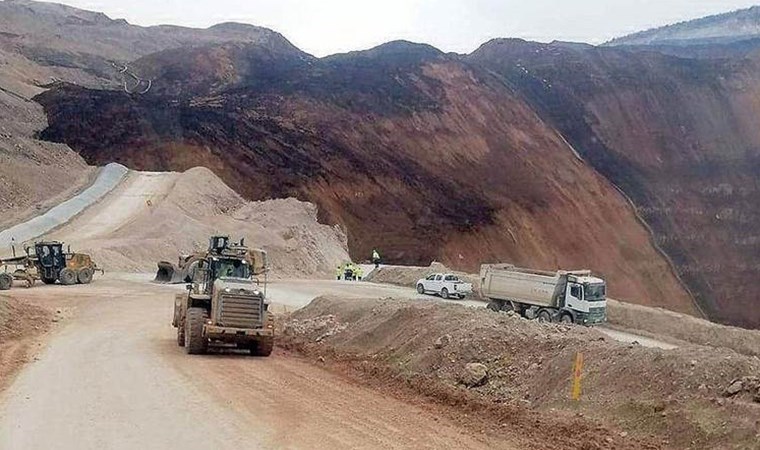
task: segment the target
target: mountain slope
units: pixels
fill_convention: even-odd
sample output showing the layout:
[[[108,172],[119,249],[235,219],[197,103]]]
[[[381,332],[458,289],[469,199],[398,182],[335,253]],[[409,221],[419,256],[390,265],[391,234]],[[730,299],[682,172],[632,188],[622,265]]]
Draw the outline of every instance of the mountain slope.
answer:
[[[760,38],[760,5],[750,8],[694,20],[636,33],[612,40],[607,45],[665,45],[686,46],[735,42]]]
[[[475,270],[483,261],[510,261],[522,265],[547,268],[588,266],[610,279],[613,295],[647,304],[657,304],[683,311],[693,311],[689,298],[649,242],[649,236],[617,190],[577,158],[559,134],[493,76],[427,46],[396,42],[367,51],[319,59],[304,59],[246,44],[224,44],[166,51],[136,61],[133,66],[154,78],[154,88],[144,96],[63,85],[36,98],[45,106],[50,122],[44,138],[68,143],[92,163],[115,160],[143,170],[181,170],[200,164],[211,168],[239,192],[250,199],[292,196],[318,204],[323,220],[346,227],[354,259],[365,259],[376,246],[389,262],[430,263],[434,258],[454,267]]]
[[[658,244],[670,257],[708,315],[716,319],[752,327],[760,326],[760,315],[754,307],[757,297],[750,280],[757,278],[760,269],[759,230],[760,204],[756,201],[760,174],[760,134],[756,125],[760,112],[760,74],[758,60],[746,59],[731,61],[682,59],[654,53],[604,48],[573,48],[558,44],[545,45],[516,41],[497,40],[483,46],[469,58],[498,74],[545,118],[559,129],[590,164],[632,198],[640,214],[653,229]]]
[[[35,135],[48,125],[42,108],[30,99],[58,80],[86,86],[136,90],[144,90],[145,84],[131,77],[125,64],[144,55],[169,48],[212,42],[254,42],[263,47],[301,53],[285,39],[271,30],[241,24],[222,24],[203,30],[166,26],[144,28],[131,25],[122,20],[112,20],[101,13],[86,11],[62,5],[21,0],[0,1],[0,182],[0,224],[9,224],[38,213],[58,197],[64,197],[85,186],[93,171],[80,156],[64,145],[55,145],[36,139]]]

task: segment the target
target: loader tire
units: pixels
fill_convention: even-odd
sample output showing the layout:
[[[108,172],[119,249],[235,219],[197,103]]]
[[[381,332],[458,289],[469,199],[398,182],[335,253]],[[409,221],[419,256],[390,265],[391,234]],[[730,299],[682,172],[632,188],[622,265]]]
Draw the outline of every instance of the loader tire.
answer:
[[[252,356],[263,357],[269,357],[273,351],[274,343],[274,338],[270,337],[253,343],[250,349]]]
[[[56,283],[56,279],[54,278],[42,278],[42,282],[47,285],[51,285]]]
[[[208,340],[203,335],[203,328],[205,323],[208,319],[208,312],[203,308],[188,308],[185,320],[185,349],[187,353],[192,355],[205,354],[208,348]]]
[[[73,285],[77,283],[77,273],[70,269],[66,268],[61,270],[59,277],[61,284],[68,286]]]
[[[92,269],[88,268],[84,268],[79,271],[77,275],[78,281],[81,284],[90,284],[92,281],[93,277],[93,273]]]
[[[10,290],[12,286],[13,281],[13,277],[9,274],[3,273],[4,274],[0,274],[0,290]]]
[[[186,339],[185,335],[185,331],[184,324],[180,323],[177,327],[177,343],[179,347],[185,347],[185,339]]]

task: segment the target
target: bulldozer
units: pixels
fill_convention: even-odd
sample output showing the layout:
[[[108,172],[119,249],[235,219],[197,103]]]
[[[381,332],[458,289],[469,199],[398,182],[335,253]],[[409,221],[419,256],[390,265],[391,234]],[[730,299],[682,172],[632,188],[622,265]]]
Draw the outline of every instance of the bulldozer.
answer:
[[[0,260],[0,267],[5,268],[5,272],[0,273],[0,290],[10,290],[14,280],[26,282],[27,287],[33,287],[36,281],[39,280],[46,284],[60,283],[61,285],[90,284],[96,271],[102,272],[87,254],[73,253],[69,247],[64,252],[64,244],[56,241],[34,243],[34,247],[25,247],[25,254],[11,258]],[[7,271],[11,267],[16,267],[12,272]]]
[[[165,284],[176,284],[191,283],[194,277],[195,270],[197,269],[199,262],[205,259],[210,252],[218,252],[230,246],[230,237],[223,235],[211,236],[209,243],[209,249],[205,252],[196,253],[187,255],[180,255],[176,265],[167,261],[160,261],[157,265],[158,267],[154,282]],[[266,269],[266,251],[255,249],[248,249],[247,258],[254,274],[262,274]]]
[[[214,236],[210,239],[209,248],[204,256],[196,259],[192,282],[188,284],[186,293],[176,295],[172,325],[177,329],[177,344],[185,349],[188,354],[203,354],[212,346],[234,348],[248,351],[255,356],[269,356],[273,350],[274,340],[274,323],[266,297],[266,278],[262,283],[254,277],[267,272],[266,253],[259,250],[258,265],[252,263],[252,251],[245,246],[244,240],[232,245],[227,237]]]

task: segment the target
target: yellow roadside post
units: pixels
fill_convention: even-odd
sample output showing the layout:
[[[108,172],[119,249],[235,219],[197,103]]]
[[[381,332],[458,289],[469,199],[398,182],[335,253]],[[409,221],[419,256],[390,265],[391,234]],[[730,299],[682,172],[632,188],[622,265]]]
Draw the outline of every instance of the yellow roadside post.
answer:
[[[581,382],[583,363],[583,354],[580,352],[578,352],[575,359],[572,392],[572,399],[576,401],[580,401],[581,389]]]

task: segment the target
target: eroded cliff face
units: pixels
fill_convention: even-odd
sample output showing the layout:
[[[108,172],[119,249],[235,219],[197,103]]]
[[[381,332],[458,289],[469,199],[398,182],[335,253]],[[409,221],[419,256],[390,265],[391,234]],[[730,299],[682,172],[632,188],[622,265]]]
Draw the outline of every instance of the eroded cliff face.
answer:
[[[389,262],[422,263],[438,260],[458,269],[476,270],[482,262],[501,261],[542,268],[591,268],[610,280],[612,296],[693,313],[691,300],[649,241],[649,235],[621,194],[577,156],[558,133],[493,75],[425,46],[392,43],[371,51],[314,60],[237,45],[191,49],[192,59],[167,51],[134,63],[156,75],[155,90],[143,96],[65,86],[38,97],[48,113],[51,125],[43,135],[48,139],[67,142],[91,162],[116,161],[144,170],[182,170],[200,164],[211,168],[239,192],[251,199],[293,196],[319,204],[323,221],[342,224],[347,230],[354,259],[365,259],[378,246]],[[194,70],[175,70],[182,60],[195,61]],[[202,73],[191,83],[181,82],[193,71]]]
[[[754,327],[760,326],[760,317],[753,282],[760,270],[760,203],[758,199],[758,177],[760,173],[760,130],[757,125],[760,117],[760,78],[756,58],[699,60],[681,59],[655,53],[602,48],[578,48],[560,44],[544,45],[512,41],[493,41],[469,57],[475,62],[496,72],[566,136],[568,140],[589,163],[633,199],[639,213],[654,230],[657,242],[674,262],[680,275],[688,284],[705,312],[719,320]]]

